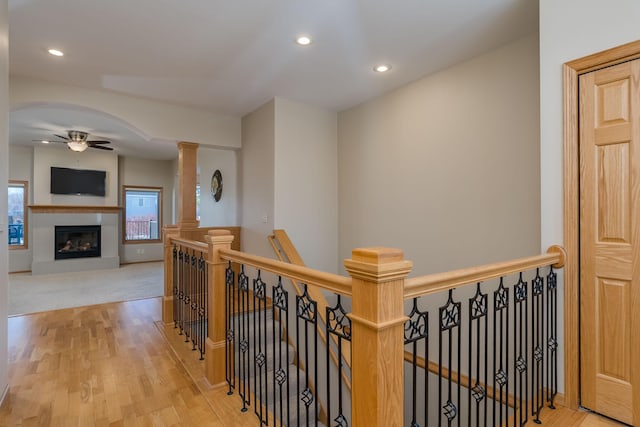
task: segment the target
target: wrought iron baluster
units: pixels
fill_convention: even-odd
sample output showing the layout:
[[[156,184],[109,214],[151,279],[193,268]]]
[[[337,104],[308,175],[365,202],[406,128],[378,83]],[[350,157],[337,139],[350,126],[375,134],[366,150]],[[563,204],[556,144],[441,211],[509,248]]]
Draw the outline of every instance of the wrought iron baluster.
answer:
[[[493,391],[494,395],[493,402],[493,425],[508,425],[508,384],[509,374],[508,370],[509,332],[509,289],[504,287],[504,278],[501,277],[498,289],[494,293],[494,311],[493,334]],[[496,415],[496,403],[498,406],[498,412]]]
[[[204,255],[201,251],[199,260],[200,282],[198,314],[200,329],[199,340],[200,356],[200,360],[204,360],[206,338],[208,334],[208,270],[206,262],[204,258]]]
[[[442,414],[438,417],[439,421],[439,425],[442,425],[442,415],[447,418],[447,425],[451,426],[454,420],[458,417],[460,405],[460,382],[457,380],[457,387],[454,384],[453,373],[460,370],[460,364],[461,356],[460,351],[461,337],[460,333],[461,303],[453,301],[453,288],[449,292],[449,296],[446,304],[439,308],[439,369],[438,382],[439,386],[438,401],[442,409]],[[442,390],[443,370],[444,359],[443,354],[443,340],[447,341],[447,366],[446,387],[447,399],[444,403]],[[454,336],[457,344],[456,355],[457,365],[454,366],[453,346]],[[453,398],[454,387],[457,388],[457,399]]]
[[[517,417],[514,417],[514,425],[517,421],[520,426],[526,425],[528,418],[528,412],[526,408],[528,400],[528,301],[528,284],[524,281],[522,272],[520,272],[518,281],[514,287],[514,324],[513,333],[514,345],[513,349],[514,353],[514,390],[515,398],[518,400]]]
[[[184,290],[184,253],[181,245],[178,254],[179,265],[178,284],[178,307],[177,305],[178,312],[177,319],[179,330],[179,335],[183,335],[183,312]]]
[[[428,348],[429,348],[428,335],[428,312],[422,311],[418,308],[418,298],[413,298],[412,309],[404,326],[404,344],[412,346],[412,359],[411,363],[412,373],[412,415],[410,427],[419,427],[417,416],[417,389],[418,377],[417,373],[418,363],[418,345],[420,341],[423,341],[425,347],[424,354],[425,363],[428,363],[429,359]],[[428,401],[429,393],[428,374],[429,370],[427,365],[422,371],[423,372],[424,390],[423,412],[425,426],[428,421]]]
[[[257,276],[253,281],[253,334],[255,389],[254,410],[261,423],[266,424],[268,419],[268,413],[262,408],[267,408],[269,403],[267,384],[267,357],[266,343],[267,339],[266,328],[266,284],[261,278],[261,272],[259,269]]]
[[[248,410],[247,406],[251,403],[250,391],[251,387],[250,350],[249,342],[250,336],[248,316],[249,312],[248,278],[245,272],[244,265],[242,265],[240,273],[238,277],[238,287],[239,309],[238,317],[239,327],[239,339],[238,341],[239,349],[238,353],[240,358],[239,363],[239,373],[240,381],[239,394],[243,402],[242,413]]]
[[[185,294],[183,310],[184,321],[185,339],[185,343],[189,342],[191,335],[190,309],[191,295],[192,294],[191,287],[192,282],[191,277],[192,270],[191,265],[191,256],[187,248],[185,255],[185,280],[184,284]]]
[[[235,378],[235,336],[234,319],[236,311],[236,307],[235,302],[236,300],[234,291],[235,287],[235,273],[229,260],[225,273],[225,298],[226,302],[225,306],[226,338],[225,343],[226,355],[225,360],[226,376],[226,380],[228,384],[228,395],[232,395],[236,385]]]
[[[177,246],[174,242],[172,254],[173,264],[172,278],[173,302],[172,306],[173,312],[174,328],[178,328],[178,306],[179,302],[178,289],[178,274],[179,270],[178,255],[178,251]]]
[[[476,286],[476,292],[474,296],[469,299],[469,320],[468,343],[469,358],[468,359],[469,374],[468,403],[468,427],[474,426],[472,412],[475,412],[475,426],[487,425],[487,400],[486,395],[487,373],[487,329],[488,295],[481,292],[480,282]],[[484,360],[484,380],[482,377],[482,360]],[[482,332],[484,328],[484,342],[482,339]],[[483,414],[483,422],[481,425],[481,414]],[[474,406],[472,406],[472,397]]]
[[[318,384],[317,380],[318,366],[317,360],[318,356],[317,351],[318,344],[317,319],[317,303],[309,297],[307,284],[304,284],[304,290],[302,296],[296,296],[296,313],[297,317],[296,326],[296,347],[298,350],[298,359],[299,361],[301,348],[304,348],[304,367],[305,371],[304,384],[304,390],[300,391],[300,369],[298,369],[297,394],[302,402],[305,406],[306,418],[306,426],[310,425],[312,409],[309,408],[314,404],[315,418],[315,422],[317,426],[318,403],[311,389],[311,382],[309,378],[312,371],[315,374],[314,379],[314,384]],[[301,417],[299,404],[297,404],[298,425],[300,423]],[[301,344],[300,321],[302,321],[302,339],[305,341]],[[313,360],[313,368],[310,364],[310,360]]]
[[[536,275],[532,282],[532,315],[533,341],[532,348],[533,352],[532,356],[532,393],[531,408],[534,418],[534,422],[540,424],[539,415],[543,405],[543,361],[543,357],[544,353],[543,348],[543,327],[544,319],[543,315],[544,307],[543,295],[544,287],[544,283],[542,278],[539,273],[539,269],[536,269]]]
[[[192,345],[192,351],[196,351],[197,333],[196,327],[197,317],[197,288],[199,277],[198,265],[197,261],[198,259],[194,250],[191,256],[191,266],[190,270],[191,274],[190,289],[191,295],[189,309],[190,329]]]
[[[289,404],[290,382],[288,376],[288,369],[291,362],[289,357],[288,344],[289,339],[287,326],[289,321],[288,304],[288,293],[283,287],[282,282],[282,278],[278,277],[278,285],[272,289],[273,307],[272,327],[274,332],[273,350],[274,358],[273,376],[274,420],[280,420],[280,426],[290,426],[290,408]],[[285,346],[285,354],[283,357],[283,346]],[[276,340],[276,329],[278,333]],[[276,341],[278,344],[276,348]]]
[[[551,409],[555,409],[554,400],[557,393],[557,383],[558,379],[557,364],[557,349],[558,345],[557,336],[557,275],[551,265],[547,280],[547,335],[548,339],[547,346],[547,395],[546,399]]]
[[[190,289],[191,279],[190,256],[188,247],[185,251],[183,262],[184,260],[184,279],[183,283],[184,295],[182,311],[183,324],[183,328],[185,335],[185,342],[189,342],[190,336],[190,329],[189,331],[190,324],[189,320],[190,310],[189,311],[190,305],[191,291]]]
[[[337,294],[337,301],[335,307],[326,307],[326,334],[327,338],[326,349],[327,391],[327,415],[330,420],[332,418],[331,407],[331,366],[330,360],[331,335],[337,336],[337,353],[338,365],[337,369],[338,375],[338,411],[337,415],[333,420],[336,426],[343,427],[348,427],[348,422],[344,414],[343,408],[344,390],[344,383],[342,379],[342,374],[344,370],[344,362],[342,356],[343,341],[346,341],[346,345],[349,345],[351,341],[351,321],[347,316],[347,314],[342,305],[341,296]]]

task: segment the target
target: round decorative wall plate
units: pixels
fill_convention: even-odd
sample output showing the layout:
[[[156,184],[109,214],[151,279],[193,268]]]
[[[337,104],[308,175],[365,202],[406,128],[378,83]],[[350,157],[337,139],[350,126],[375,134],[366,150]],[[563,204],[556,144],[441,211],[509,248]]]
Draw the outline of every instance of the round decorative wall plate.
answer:
[[[213,175],[211,181],[211,193],[215,201],[218,202],[221,198],[223,187],[222,176],[220,170],[216,170]]]

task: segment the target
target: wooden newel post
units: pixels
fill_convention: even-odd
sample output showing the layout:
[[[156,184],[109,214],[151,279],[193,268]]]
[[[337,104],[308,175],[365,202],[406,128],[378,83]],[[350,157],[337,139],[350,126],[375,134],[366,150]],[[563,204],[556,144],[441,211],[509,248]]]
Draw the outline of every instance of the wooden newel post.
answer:
[[[208,245],[208,315],[208,335],[206,340],[205,365],[205,375],[210,385],[220,385],[226,382],[225,367],[225,351],[226,333],[225,310],[225,278],[228,262],[219,257],[218,249],[230,249],[234,238],[229,230],[210,230],[205,238]]]
[[[402,251],[398,249],[382,248],[369,248],[352,250],[352,258],[344,261],[345,268],[352,277],[352,312],[349,316],[352,321],[352,418],[354,427],[376,427],[403,426],[404,373],[403,368],[404,338],[404,323],[407,319],[404,313],[403,295],[404,279],[412,269],[412,262],[404,260]]]
[[[162,321],[166,324],[174,322],[173,313],[173,245],[171,238],[180,236],[180,227],[173,225],[168,225],[163,228],[164,256],[164,293],[162,303]]]

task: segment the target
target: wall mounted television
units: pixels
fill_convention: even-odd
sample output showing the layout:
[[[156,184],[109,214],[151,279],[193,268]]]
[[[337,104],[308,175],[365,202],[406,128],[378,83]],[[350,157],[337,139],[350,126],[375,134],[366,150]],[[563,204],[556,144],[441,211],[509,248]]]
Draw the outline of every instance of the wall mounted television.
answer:
[[[106,190],[106,171],[90,170],[76,169],[56,167],[51,167],[50,193],[55,194],[78,195],[105,196]]]

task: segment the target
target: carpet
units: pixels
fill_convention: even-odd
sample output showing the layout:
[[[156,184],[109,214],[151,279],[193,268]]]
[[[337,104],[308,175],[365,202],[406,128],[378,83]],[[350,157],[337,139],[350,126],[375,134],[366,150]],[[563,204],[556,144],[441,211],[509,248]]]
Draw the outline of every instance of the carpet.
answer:
[[[29,273],[22,273],[10,274],[8,281],[9,286],[8,311],[9,316],[112,302],[125,301],[162,296],[164,292],[163,262],[144,263],[124,265],[117,269],[100,270],[70,273],[39,275],[34,276]]]

